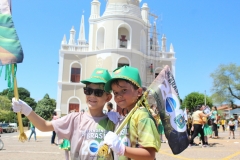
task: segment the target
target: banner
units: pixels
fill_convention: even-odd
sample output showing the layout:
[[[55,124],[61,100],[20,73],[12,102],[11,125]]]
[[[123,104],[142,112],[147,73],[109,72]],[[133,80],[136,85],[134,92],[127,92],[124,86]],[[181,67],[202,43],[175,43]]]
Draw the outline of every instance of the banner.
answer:
[[[164,68],[159,74],[148,88],[149,91],[148,100],[149,103],[156,103],[157,105],[161,120],[164,127],[164,129],[165,135],[168,140],[168,143],[173,153],[174,154],[178,154],[180,153],[188,147],[189,143],[188,136],[186,130],[186,125],[184,115],[184,111],[179,107],[181,106],[177,87],[173,76],[170,70],[169,66],[165,66]]]
[[[10,5],[10,1],[8,0],[0,0],[0,66],[10,64],[17,63],[21,63],[23,60],[23,51],[18,37],[13,23],[11,14]]]

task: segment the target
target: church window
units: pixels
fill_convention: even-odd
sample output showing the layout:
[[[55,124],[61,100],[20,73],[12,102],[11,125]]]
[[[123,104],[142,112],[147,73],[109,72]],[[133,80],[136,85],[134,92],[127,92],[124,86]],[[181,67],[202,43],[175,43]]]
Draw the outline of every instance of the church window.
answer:
[[[126,35],[121,35],[120,42],[120,48],[127,48],[127,42]]]
[[[125,57],[121,57],[118,61],[117,67],[130,66],[129,59],[128,59]]]
[[[73,112],[71,111],[79,112],[79,104],[71,103],[69,103],[69,108],[68,113]]]
[[[129,64],[122,63],[118,63],[118,67],[129,66]]]
[[[81,72],[80,68],[76,68],[72,67],[71,70],[71,82],[80,82],[80,70]]]
[[[131,38],[130,34],[129,30],[130,30],[128,26],[126,25],[124,25],[118,28],[118,48],[125,48],[129,49],[131,48],[130,44],[131,44],[130,36]]]

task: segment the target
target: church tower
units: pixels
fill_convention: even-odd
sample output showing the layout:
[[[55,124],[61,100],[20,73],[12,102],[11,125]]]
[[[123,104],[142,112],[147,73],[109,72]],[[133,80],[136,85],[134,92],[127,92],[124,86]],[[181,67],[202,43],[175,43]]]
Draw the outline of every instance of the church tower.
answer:
[[[69,40],[67,41],[67,36],[63,36],[59,53],[59,71],[58,84],[57,111],[63,115],[67,114],[72,110],[81,111],[82,109],[87,110],[87,106],[83,92],[84,85],[80,81],[89,77],[94,69],[98,67],[108,69],[110,73],[118,67],[126,65],[135,67],[139,69],[140,74],[142,81],[142,85],[146,87],[149,86],[154,79],[163,68],[166,65],[170,66],[175,76],[175,62],[176,60],[173,45],[170,46],[170,51],[167,50],[166,37],[164,34],[161,40],[158,35],[162,34],[158,30],[156,21],[151,22],[152,17],[157,20],[157,16],[151,13],[150,9],[147,3],[143,3],[140,8],[140,0],[107,0],[106,3],[102,4],[97,0],[92,0],[89,6],[91,13],[89,16],[89,34],[85,33],[85,16],[81,15],[80,28],[78,32],[72,27],[69,34]],[[102,15],[100,15],[100,5],[106,5]],[[77,32],[78,34],[77,40],[74,39]],[[88,42],[86,39],[88,36]]]

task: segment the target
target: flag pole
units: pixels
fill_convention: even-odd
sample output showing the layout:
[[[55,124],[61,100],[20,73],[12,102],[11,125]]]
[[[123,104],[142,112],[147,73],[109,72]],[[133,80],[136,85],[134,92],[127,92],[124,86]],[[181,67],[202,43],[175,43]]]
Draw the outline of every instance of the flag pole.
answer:
[[[27,140],[27,137],[25,133],[24,132],[22,120],[21,114],[19,111],[17,114],[18,121],[20,134],[19,136],[19,140],[22,142],[23,142]],[[15,73],[15,70],[14,69],[16,64],[12,64],[12,76],[14,83],[14,96],[16,100],[19,100],[19,97],[17,85],[17,81]]]
[[[147,103],[146,100],[147,95],[148,97],[149,91],[145,91],[141,98],[138,101],[135,105],[135,106],[128,114],[117,129],[114,133],[118,134],[116,135],[120,134],[120,133],[124,127],[128,122],[131,117],[137,109],[141,106],[142,106],[143,100],[146,104]],[[109,146],[105,144],[103,145],[99,148],[98,153],[99,156],[108,157],[109,155]]]

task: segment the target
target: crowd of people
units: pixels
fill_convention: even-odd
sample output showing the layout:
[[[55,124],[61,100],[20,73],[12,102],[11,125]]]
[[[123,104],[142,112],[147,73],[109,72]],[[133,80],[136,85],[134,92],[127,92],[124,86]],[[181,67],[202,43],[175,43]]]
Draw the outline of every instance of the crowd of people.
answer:
[[[240,115],[237,119],[232,116],[227,120],[218,114],[216,105],[211,108],[211,110],[209,106],[202,105],[198,105],[198,107],[197,105],[192,113],[187,109],[186,111],[187,121],[187,132],[189,137],[189,141],[190,143],[189,147],[196,145],[202,144],[202,147],[206,147],[209,146],[208,140],[209,138],[218,139],[219,137],[218,132],[221,126],[222,131],[225,132],[227,128],[229,132],[228,140],[229,139],[235,139],[235,133],[238,129],[238,125],[240,124]],[[199,137],[199,141],[200,139],[202,141],[198,143],[194,143],[195,137]]]
[[[112,77],[106,69],[99,68],[95,69],[90,78],[80,81],[87,86],[82,89],[86,97],[86,102],[88,106],[88,111],[74,112],[60,118],[54,113],[51,121],[47,121],[36,114],[28,104],[21,100],[12,99],[14,112],[20,112],[26,116],[30,120],[32,125],[31,130],[34,135],[35,127],[42,131],[52,131],[51,145],[59,144],[55,142],[55,135],[60,141],[60,148],[66,150],[66,160],[69,159],[69,152],[72,159],[91,159],[96,160],[100,158],[105,160],[122,159],[126,159],[151,160],[155,158],[155,153],[159,151],[161,143],[165,143],[163,136],[164,131],[156,105],[151,105],[150,109],[140,105],[137,110],[132,114],[131,119],[121,130],[119,136],[115,132],[121,125],[124,120],[134,107],[143,95],[143,89],[141,86],[141,80],[139,74],[138,69],[128,66],[124,66],[113,71]],[[229,129],[229,137],[235,138],[236,123],[232,118],[227,122],[219,118],[216,107],[212,107],[212,111],[208,110],[208,106],[202,105],[198,105],[193,113],[188,112],[187,117],[187,130],[189,137],[190,146],[194,145],[195,137],[199,136],[203,147],[208,147],[208,137],[218,138],[218,129],[221,124],[225,129],[225,125],[221,122],[228,123]],[[112,150],[108,157],[102,157],[96,153],[103,144],[107,144]],[[111,102],[112,96],[120,111],[115,111]],[[103,114],[103,108],[107,103],[107,113]],[[111,113],[118,112],[118,116]],[[89,148],[92,150],[85,150]]]

